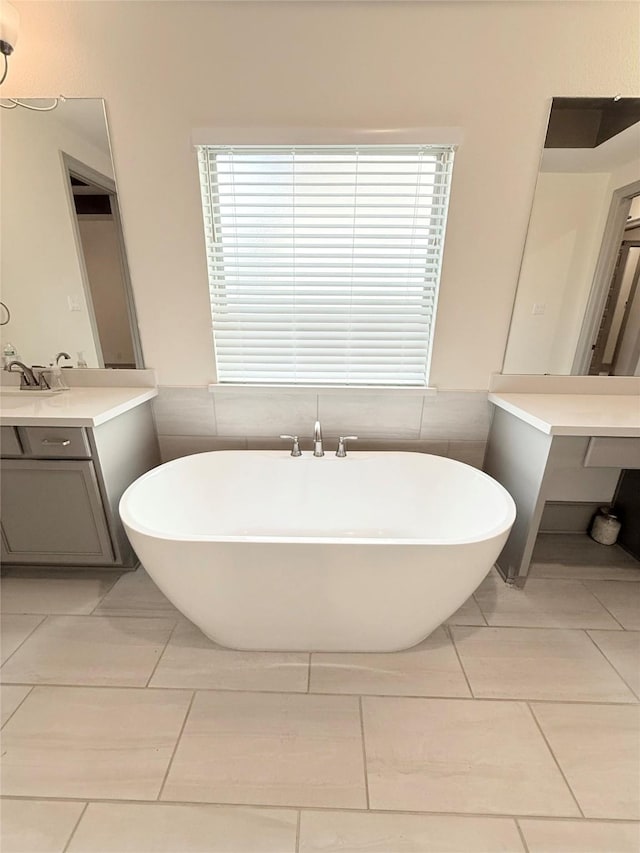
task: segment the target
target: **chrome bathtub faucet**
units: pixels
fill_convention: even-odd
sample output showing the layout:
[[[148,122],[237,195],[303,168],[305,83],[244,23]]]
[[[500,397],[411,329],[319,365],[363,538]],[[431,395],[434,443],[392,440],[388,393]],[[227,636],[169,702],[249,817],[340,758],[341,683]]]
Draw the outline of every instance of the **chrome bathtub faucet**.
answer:
[[[293,443],[290,456],[294,457],[298,457],[302,456],[299,444],[298,435],[280,435],[281,439],[291,440]]]
[[[353,441],[358,439],[359,436],[351,435],[349,436],[339,436],[338,448],[337,449],[335,455],[340,458],[343,458],[347,456],[346,447],[346,441]]]
[[[321,426],[319,420],[316,420],[314,427],[314,442],[313,457],[320,457],[324,456],[324,452],[322,438]]]

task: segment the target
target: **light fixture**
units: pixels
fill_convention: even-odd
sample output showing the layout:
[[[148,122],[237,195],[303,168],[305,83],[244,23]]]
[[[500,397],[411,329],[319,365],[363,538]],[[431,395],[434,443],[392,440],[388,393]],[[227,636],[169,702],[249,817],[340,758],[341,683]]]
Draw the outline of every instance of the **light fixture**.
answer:
[[[0,77],[0,85],[5,82],[8,72],[8,58],[13,52],[17,39],[19,23],[19,14],[15,7],[7,0],[0,0],[0,53],[4,59],[4,68]],[[53,110],[66,99],[62,96],[52,99],[52,103],[42,106],[31,105],[17,99],[7,98],[8,103],[0,102],[0,106],[4,109],[13,109],[20,107],[34,111],[44,112]]]
[[[1,78],[0,83],[4,82],[8,72],[8,58],[13,51],[17,40],[19,21],[19,16],[18,12],[14,6],[6,0],[0,0],[0,52],[4,57],[4,70]]]
[[[7,56],[13,52],[17,39],[19,23],[19,16],[18,12],[13,5],[6,0],[0,0],[0,51]]]

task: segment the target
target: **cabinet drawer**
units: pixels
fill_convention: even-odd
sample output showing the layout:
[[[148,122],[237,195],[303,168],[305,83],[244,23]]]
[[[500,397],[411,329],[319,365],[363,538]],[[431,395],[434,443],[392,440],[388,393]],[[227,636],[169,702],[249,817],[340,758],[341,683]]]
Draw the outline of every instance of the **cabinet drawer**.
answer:
[[[85,430],[81,427],[20,427],[19,432],[21,441],[26,455],[37,457],[52,458],[91,458],[91,452]]]
[[[604,467],[634,469],[640,468],[640,438],[632,437],[594,437],[590,439],[583,463],[585,467]]]
[[[15,426],[1,426],[0,443],[0,451],[2,455],[6,457],[21,456],[23,452]]]

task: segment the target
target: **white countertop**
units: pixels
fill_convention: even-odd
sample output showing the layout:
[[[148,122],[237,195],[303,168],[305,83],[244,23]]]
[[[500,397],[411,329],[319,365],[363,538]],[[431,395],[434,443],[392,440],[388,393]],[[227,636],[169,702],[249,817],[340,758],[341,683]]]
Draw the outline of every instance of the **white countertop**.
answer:
[[[640,437],[640,397],[634,395],[578,394],[489,393],[489,401],[547,434],[553,435],[590,436],[631,436]]]
[[[157,388],[127,387],[75,387],[68,390],[45,396],[35,392],[0,389],[0,426],[35,426],[42,425],[95,427],[157,396]]]

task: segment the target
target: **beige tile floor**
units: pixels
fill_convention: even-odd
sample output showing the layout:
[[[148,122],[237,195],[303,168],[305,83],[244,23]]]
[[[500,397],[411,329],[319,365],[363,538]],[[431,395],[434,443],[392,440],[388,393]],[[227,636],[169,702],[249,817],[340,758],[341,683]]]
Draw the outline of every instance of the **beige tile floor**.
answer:
[[[531,579],[524,591],[507,588],[493,573],[447,624],[414,649],[387,655],[234,652],[211,643],[170,605],[142,570],[123,576],[41,572],[2,578],[0,701],[2,713],[2,786],[0,844],[1,853],[342,853],[640,853],[640,567],[618,548],[606,549],[580,537],[547,536],[537,545]]]

